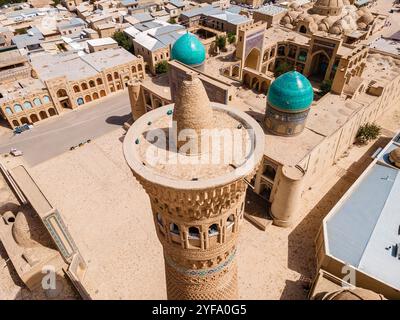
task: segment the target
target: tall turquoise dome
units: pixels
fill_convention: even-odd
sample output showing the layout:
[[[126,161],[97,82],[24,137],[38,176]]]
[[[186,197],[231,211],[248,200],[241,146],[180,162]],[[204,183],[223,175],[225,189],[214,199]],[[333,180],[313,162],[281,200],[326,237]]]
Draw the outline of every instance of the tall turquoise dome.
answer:
[[[186,33],[179,38],[174,44],[172,48],[171,55],[172,59],[175,59],[183,63],[188,65],[193,66],[201,65],[204,61],[206,56],[205,47],[197,37],[190,33]]]
[[[308,79],[300,73],[296,71],[291,71],[281,75],[273,81],[269,88],[267,100],[270,105],[284,111],[295,112],[299,112],[309,108],[313,100],[314,95],[312,86]]]

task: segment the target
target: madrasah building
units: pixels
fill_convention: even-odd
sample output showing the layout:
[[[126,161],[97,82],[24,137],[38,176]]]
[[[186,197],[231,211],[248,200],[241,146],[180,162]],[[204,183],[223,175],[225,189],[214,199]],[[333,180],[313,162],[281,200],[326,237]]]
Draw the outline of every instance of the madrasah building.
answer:
[[[400,98],[397,93],[400,88],[400,59],[395,55],[369,48],[364,40],[350,44],[345,42],[347,32],[339,34],[331,34],[325,31],[317,31],[313,34],[299,32],[280,26],[266,29],[266,23],[258,22],[250,26],[244,27],[239,32],[235,61],[228,68],[220,71],[227,77],[241,81],[243,85],[267,94],[267,103],[263,112],[246,111],[252,115],[264,129],[265,139],[264,155],[260,167],[251,182],[254,191],[266,200],[265,213],[271,216],[275,225],[286,227],[292,224],[301,208],[303,194],[324,178],[326,171],[344,156],[353,145],[360,126],[368,122],[373,122],[381,115],[400,103]],[[203,71],[175,60],[170,62],[175,73],[178,68],[182,74],[194,69],[205,84],[210,101],[215,101],[214,93],[223,88],[223,84],[207,74],[207,67]],[[320,10],[318,15],[324,15],[332,20],[342,18],[343,10],[350,5],[342,5],[342,1],[317,1],[309,12],[328,6],[331,10]],[[137,95],[137,88],[130,86],[131,101],[135,119],[146,111],[144,98]],[[275,79],[274,74],[275,69],[282,62],[289,62],[295,70],[286,73]],[[323,96],[318,95],[319,84],[328,79],[332,80],[331,91]],[[372,14],[374,19],[368,25],[370,35],[365,35],[366,39],[379,29],[376,24],[382,17]],[[171,89],[178,86],[181,78],[169,76]],[[235,100],[227,99],[227,103],[233,108],[246,108],[235,106]]]

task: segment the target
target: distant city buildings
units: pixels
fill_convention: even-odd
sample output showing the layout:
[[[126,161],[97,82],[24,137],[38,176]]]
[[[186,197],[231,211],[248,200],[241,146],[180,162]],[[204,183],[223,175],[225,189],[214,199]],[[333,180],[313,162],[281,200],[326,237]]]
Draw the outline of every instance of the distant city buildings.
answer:
[[[123,49],[115,46],[115,42],[99,39],[90,42],[91,53],[81,56],[72,52],[54,55],[46,54],[33,56],[30,63],[15,50],[1,53],[4,58],[2,67],[4,71],[0,73],[0,91],[1,95],[0,104],[2,116],[7,120],[12,128],[27,123],[33,123],[61,113],[66,109],[74,109],[81,105],[104,97],[114,92],[124,89],[129,81],[133,79],[144,79],[145,75],[144,70],[143,59],[135,56]]]

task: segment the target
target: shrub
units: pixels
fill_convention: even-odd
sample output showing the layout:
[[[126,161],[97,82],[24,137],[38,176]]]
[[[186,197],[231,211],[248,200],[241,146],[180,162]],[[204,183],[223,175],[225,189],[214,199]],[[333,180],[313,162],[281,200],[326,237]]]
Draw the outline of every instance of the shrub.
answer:
[[[171,24],[176,24],[177,23],[175,18],[173,17],[171,17],[168,22]]]
[[[216,44],[219,49],[221,50],[225,49],[226,45],[226,37],[224,36],[217,36],[216,40]]]
[[[133,45],[129,37],[122,31],[116,31],[112,37],[118,44],[121,48],[122,47],[128,51],[133,52]]]
[[[168,65],[167,61],[163,60],[165,61],[158,62],[155,67],[155,70],[157,74],[162,74],[167,72],[168,70]]]
[[[282,62],[275,68],[274,75],[276,78],[283,74],[292,70],[293,70],[293,66],[290,64],[286,62]]]
[[[365,144],[372,140],[376,139],[379,135],[381,131],[381,127],[377,125],[374,123],[367,123],[359,127],[359,129],[356,137],[356,141],[360,144]]]
[[[227,35],[227,39],[229,44],[232,44],[236,42],[236,35],[233,33],[229,32]]]
[[[17,28],[19,29],[15,29],[15,34],[19,35],[26,34],[27,32],[27,28]]]

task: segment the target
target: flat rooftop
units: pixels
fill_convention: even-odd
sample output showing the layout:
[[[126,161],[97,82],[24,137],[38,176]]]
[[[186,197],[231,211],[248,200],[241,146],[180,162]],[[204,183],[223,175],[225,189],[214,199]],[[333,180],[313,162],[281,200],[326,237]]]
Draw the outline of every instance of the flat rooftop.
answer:
[[[38,73],[41,79],[46,80],[62,76],[66,76],[68,80],[72,81],[97,75],[101,71],[108,68],[133,61],[138,58],[122,48],[114,48],[106,50],[100,51],[81,56],[76,53],[71,53],[52,55],[48,54],[44,55],[37,55],[32,57],[32,64],[34,68]]]
[[[10,50],[8,51],[0,52],[0,68],[16,64],[23,63],[27,62],[27,58],[24,56],[22,56],[18,50]]]
[[[101,38],[88,40],[87,43],[92,46],[99,46],[108,45],[117,44],[117,42],[113,39],[109,37],[105,37],[107,38]]]
[[[0,85],[0,93],[4,96],[0,100],[0,104],[25,96],[27,96],[33,93],[39,91],[47,89],[45,85],[41,80],[32,78],[24,78],[26,79],[21,79],[13,82],[7,83]]]
[[[278,27],[274,27],[276,28],[270,28],[266,30],[264,34],[265,36],[265,42],[267,45],[270,44],[276,44],[276,42],[281,41],[290,40],[295,42],[299,44],[306,44],[310,41],[310,37],[300,34],[294,31],[289,30]]]
[[[263,6],[257,10],[255,11],[264,14],[273,16],[287,11],[287,9],[281,6],[275,5],[271,4],[273,5],[269,5]]]
[[[59,77],[65,76],[69,81],[73,81],[88,77],[95,76],[98,72],[97,70],[83,60],[81,58],[77,53],[63,53],[61,54],[53,55],[49,54],[37,55],[31,57],[31,62],[33,67],[36,71],[41,79],[45,80],[49,80],[54,78]]]
[[[122,64],[128,63],[134,61],[138,59],[137,57],[126,50],[120,47],[118,48],[112,48],[105,50],[92,53],[82,56],[81,59],[94,68],[99,72],[105,69]]]
[[[332,210],[323,222],[327,254],[348,264],[396,289],[400,289],[400,260],[396,255],[395,248],[400,245],[399,235],[400,217],[399,213],[400,209],[400,170],[389,163],[387,159],[389,152],[400,145],[392,141],[380,154],[376,163],[369,167],[342,199]]]
[[[378,38],[370,44],[370,47],[379,50],[399,55],[400,53],[400,40],[396,39]]]

